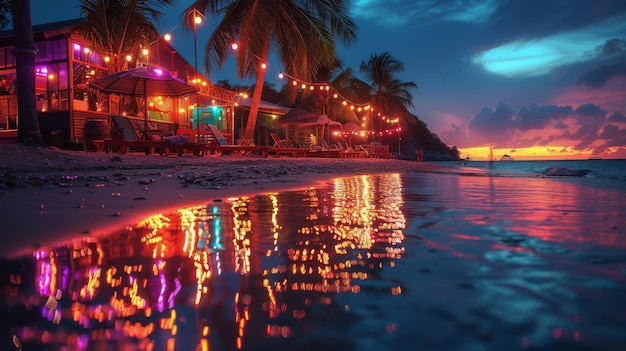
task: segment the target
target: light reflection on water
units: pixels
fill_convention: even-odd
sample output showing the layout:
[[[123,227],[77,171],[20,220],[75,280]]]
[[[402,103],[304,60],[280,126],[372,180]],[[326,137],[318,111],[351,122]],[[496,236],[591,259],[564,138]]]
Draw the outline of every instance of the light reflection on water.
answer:
[[[626,250],[624,194],[618,191],[590,189],[575,184],[550,180],[446,175],[389,175],[346,177],[315,189],[238,198],[156,215],[105,238],[76,242],[71,246],[36,251],[32,257],[2,263],[2,284],[6,297],[0,306],[3,335],[18,334],[23,340],[25,350],[334,350],[409,350],[424,349],[505,350],[521,349],[616,350],[626,342],[621,329],[626,323]],[[53,315],[42,306],[58,288],[63,292],[57,309],[62,316],[59,326],[51,322]],[[9,336],[0,341],[3,350],[12,347]]]

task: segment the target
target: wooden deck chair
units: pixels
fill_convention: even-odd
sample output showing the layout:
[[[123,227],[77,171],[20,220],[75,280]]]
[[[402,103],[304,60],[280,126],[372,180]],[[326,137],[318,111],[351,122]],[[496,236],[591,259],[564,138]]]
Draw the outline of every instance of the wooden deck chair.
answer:
[[[274,143],[273,147],[278,148],[286,148],[293,147],[293,144],[289,141],[285,139],[280,139],[280,137],[275,133],[270,131],[270,135]]]
[[[219,129],[215,125],[207,124],[207,128],[209,132],[213,135],[214,140],[216,141],[219,146],[230,146],[228,142]]]
[[[110,117],[112,121],[117,130],[118,139],[129,141],[134,141],[140,139],[129,119],[127,117],[114,115]]]
[[[202,131],[210,137],[205,139],[210,141],[206,143],[196,143],[195,149],[197,150],[197,155],[209,154],[218,156],[224,153],[231,154],[248,155],[252,153],[258,154],[264,157],[268,157],[268,150],[271,148],[267,146],[257,146],[253,144],[239,145],[230,145],[227,140],[219,129],[215,125],[205,124],[206,129]]]
[[[309,149],[295,147],[292,143],[286,140],[280,138],[276,133],[270,132],[270,136],[274,142],[274,144],[270,151],[271,154],[278,157],[282,156],[301,157],[305,157]]]
[[[113,115],[111,119],[117,131],[114,135],[116,136],[115,138],[104,140],[104,147],[107,152],[115,147],[119,148],[119,153],[123,154],[128,152],[128,148],[136,148],[145,149],[146,155],[157,151],[162,155],[169,154],[170,147],[176,147],[181,152],[183,145],[173,145],[172,143],[165,140],[145,140],[137,132],[131,121],[127,117]]]

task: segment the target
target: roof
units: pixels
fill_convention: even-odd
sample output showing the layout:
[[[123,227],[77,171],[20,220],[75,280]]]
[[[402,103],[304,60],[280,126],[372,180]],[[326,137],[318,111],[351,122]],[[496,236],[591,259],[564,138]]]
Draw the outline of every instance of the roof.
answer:
[[[268,102],[262,100],[259,107],[260,111],[264,113],[268,113],[280,115],[283,115],[292,110],[287,107],[281,105],[275,104]],[[250,108],[252,99],[250,98],[246,98],[239,96],[235,97],[235,101],[238,105],[246,108]]]
[[[49,38],[60,35],[70,33],[77,27],[82,25],[86,22],[86,18],[78,18],[76,19],[66,20],[42,24],[32,26],[32,30],[36,42],[38,37]],[[15,30],[11,29],[0,31],[0,40],[8,39],[12,39],[14,35],[14,31]]]

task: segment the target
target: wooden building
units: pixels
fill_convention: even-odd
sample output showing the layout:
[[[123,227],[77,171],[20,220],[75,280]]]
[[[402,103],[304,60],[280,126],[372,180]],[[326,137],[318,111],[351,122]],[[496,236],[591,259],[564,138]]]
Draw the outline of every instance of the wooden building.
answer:
[[[109,125],[110,115],[125,115],[138,121],[143,121],[143,100],[131,97],[102,94],[89,87],[89,82],[110,74],[104,55],[91,50],[89,43],[85,41],[80,32],[86,19],[77,19],[33,26],[33,31],[36,53],[36,100],[40,129],[46,145],[70,148],[82,148],[86,121],[100,120]],[[203,82],[198,82],[198,99],[149,96],[148,120],[154,128],[173,134],[180,128],[193,128],[195,114],[203,123],[216,124],[232,145],[236,137],[234,130],[235,103],[236,93],[210,84],[207,78],[202,78]],[[13,30],[0,32],[0,141],[17,140],[18,117],[17,102]],[[129,63],[165,68],[181,79],[190,82],[201,75],[161,36],[155,43],[148,44],[144,53],[139,55]]]

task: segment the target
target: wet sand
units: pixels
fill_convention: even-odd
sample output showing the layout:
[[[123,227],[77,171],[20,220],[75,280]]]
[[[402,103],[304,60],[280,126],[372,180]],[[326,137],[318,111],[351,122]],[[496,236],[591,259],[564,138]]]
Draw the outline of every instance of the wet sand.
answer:
[[[0,193],[2,233],[0,237],[0,258],[20,255],[39,245],[63,242],[87,236],[105,235],[116,229],[132,224],[139,219],[157,212],[238,196],[292,189],[306,188],[335,177],[364,174],[391,173],[451,173],[456,169],[431,164],[402,160],[310,158],[263,158],[255,156],[163,156],[132,153],[124,155],[64,150],[20,144],[0,144]]]

